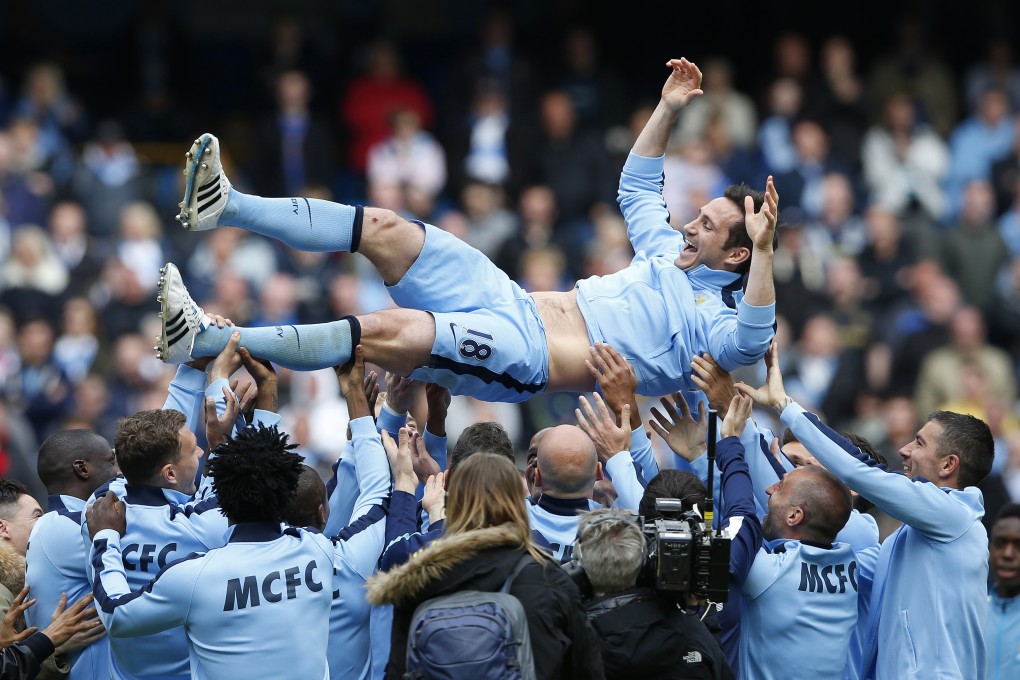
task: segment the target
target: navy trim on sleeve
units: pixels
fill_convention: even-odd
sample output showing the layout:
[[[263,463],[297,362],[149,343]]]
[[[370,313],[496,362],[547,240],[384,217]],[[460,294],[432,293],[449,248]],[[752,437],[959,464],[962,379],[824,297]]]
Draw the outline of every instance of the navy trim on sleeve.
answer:
[[[191,553],[181,558],[172,561],[159,571],[153,579],[140,589],[124,595],[115,597],[110,597],[103,586],[101,576],[103,569],[103,555],[108,548],[108,543],[106,539],[98,539],[93,543],[96,551],[92,559],[92,565],[94,570],[93,589],[95,601],[105,613],[111,613],[118,607],[130,602],[146,593],[151,592],[155,583],[167,570],[180,563],[202,557],[206,553]]]
[[[335,538],[335,540],[344,541],[348,540],[357,534],[369,528],[386,517],[390,502],[390,498],[386,497],[381,504],[373,506],[369,511],[340,531]]]

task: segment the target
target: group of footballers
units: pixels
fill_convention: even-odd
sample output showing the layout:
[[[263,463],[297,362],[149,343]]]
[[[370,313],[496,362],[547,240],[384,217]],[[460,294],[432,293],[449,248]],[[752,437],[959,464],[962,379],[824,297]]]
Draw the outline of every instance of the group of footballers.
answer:
[[[983,677],[987,544],[978,482],[991,470],[992,440],[986,424],[968,416],[938,411],[902,450],[906,475],[888,473],[857,446],[793,402],[784,391],[774,343],[775,301],[772,266],[779,197],[770,176],[761,192],[735,185],[700,208],[696,219],[673,230],[662,195],[664,153],[681,110],[702,93],[699,67],[685,59],[672,59],[658,105],[634,144],[621,175],[619,201],[635,253],[630,266],[614,274],[582,280],[569,292],[526,292],[479,252],[442,230],[383,209],[301,198],[263,198],[234,190],[222,169],[218,139],[205,133],[187,151],[185,193],[178,219],[190,231],[236,226],[306,251],[361,252],[379,271],[397,308],[316,325],[236,327],[194,303],[176,266],[162,269],[158,295],[163,330],[155,351],[167,363],[181,364],[164,409],[139,413],[123,421],[114,446],[119,467],[89,468],[102,447],[91,437],[58,440],[39,454],[52,504],[29,543],[28,582],[38,597],[65,592],[73,603],[92,593],[108,638],[73,654],[71,677],[160,678],[366,678],[380,675],[380,639],[390,639],[386,615],[366,603],[364,591],[387,544],[422,529],[415,497],[419,484],[411,463],[420,439],[402,432],[399,443],[378,430],[365,388],[365,363],[481,400],[519,402],[545,391],[591,391],[597,387],[596,347],[608,347],[632,369],[637,395],[676,394],[674,426],[705,402],[704,355],[717,375],[766,360],[769,379],[760,389],[737,383],[728,406],[743,416],[720,443],[720,470],[730,479],[747,474],[754,499],[723,498],[722,526],[736,542],[730,576],[737,589],[722,617],[734,632],[723,645],[740,677],[807,677],[829,672],[846,678]],[[335,367],[351,415],[349,441],[328,489],[277,429],[275,364],[297,371]],[[774,410],[821,469],[797,471],[749,416],[751,402]],[[904,524],[881,544],[873,520],[851,510],[847,487]],[[255,380],[258,395],[246,420],[229,377],[243,365]],[[634,455],[634,477],[644,486],[657,470]],[[204,416],[209,455],[195,436]]]

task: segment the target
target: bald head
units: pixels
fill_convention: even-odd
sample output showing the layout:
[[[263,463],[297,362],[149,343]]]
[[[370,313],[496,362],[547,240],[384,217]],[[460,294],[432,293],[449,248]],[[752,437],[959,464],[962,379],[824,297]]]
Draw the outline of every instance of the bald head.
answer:
[[[554,497],[567,499],[591,497],[592,489],[596,480],[602,477],[593,441],[579,428],[572,425],[561,425],[549,429],[540,440],[537,449],[538,480],[544,493]]]
[[[847,486],[823,467],[808,465],[796,468],[785,475],[781,481],[767,490],[770,495],[768,513],[763,524],[763,531],[767,540],[779,538],[789,538],[826,543],[832,543],[849,518],[852,508],[852,498]]]
[[[85,499],[89,497],[94,490],[120,473],[111,445],[105,438],[94,432],[84,429],[73,429],[56,432],[44,441],[40,449],[37,461],[37,472],[48,493],[74,496]]]

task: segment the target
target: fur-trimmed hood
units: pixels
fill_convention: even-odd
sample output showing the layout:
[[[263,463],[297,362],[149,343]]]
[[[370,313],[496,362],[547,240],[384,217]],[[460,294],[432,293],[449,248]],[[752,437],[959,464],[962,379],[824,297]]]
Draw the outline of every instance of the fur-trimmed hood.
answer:
[[[420,598],[425,591],[432,590],[459,566],[477,556],[483,551],[499,548],[522,549],[522,545],[511,529],[503,525],[465,532],[442,538],[430,544],[427,548],[412,556],[408,562],[387,572],[377,574],[367,581],[367,600],[371,605],[404,604]]]
[[[0,584],[10,592],[12,597],[16,596],[24,588],[26,571],[25,559],[4,544],[0,544]]]

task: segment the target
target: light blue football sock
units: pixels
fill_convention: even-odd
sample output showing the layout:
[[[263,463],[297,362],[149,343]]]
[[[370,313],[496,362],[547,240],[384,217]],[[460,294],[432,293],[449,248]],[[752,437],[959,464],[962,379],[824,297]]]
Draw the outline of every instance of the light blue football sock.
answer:
[[[296,198],[267,198],[243,193],[231,188],[221,222],[276,239],[296,249],[311,252],[355,252],[360,240],[363,209],[359,206],[352,206],[318,199]]]
[[[360,342],[360,324],[355,316],[347,316],[340,320],[323,324],[256,327],[247,328],[227,326],[221,329],[214,324],[197,334],[191,354],[195,357],[216,356],[225,348],[233,331],[241,331],[240,346],[246,347],[253,356],[292,370],[303,371],[318,370],[348,363],[351,359],[354,347]]]

